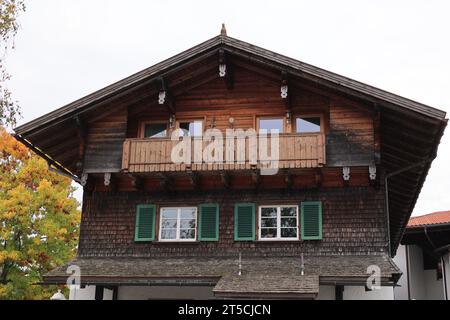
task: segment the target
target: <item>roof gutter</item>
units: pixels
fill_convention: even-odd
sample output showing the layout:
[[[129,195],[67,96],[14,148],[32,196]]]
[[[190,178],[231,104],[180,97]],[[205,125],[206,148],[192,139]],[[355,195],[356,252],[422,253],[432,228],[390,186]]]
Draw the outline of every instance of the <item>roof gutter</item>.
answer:
[[[26,139],[19,134],[14,134],[13,137],[35,153],[42,158],[47,161],[49,171],[57,173],[67,177],[71,179],[80,184],[81,184],[80,178],[67,169],[48,155],[41,150],[36,146]]]

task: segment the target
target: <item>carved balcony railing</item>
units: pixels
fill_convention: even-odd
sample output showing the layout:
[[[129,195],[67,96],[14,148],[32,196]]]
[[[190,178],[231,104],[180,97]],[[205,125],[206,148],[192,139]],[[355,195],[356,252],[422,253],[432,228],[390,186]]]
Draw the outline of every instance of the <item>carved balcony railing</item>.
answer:
[[[183,151],[174,154],[182,156],[183,161],[177,160],[173,161],[172,152],[173,148],[180,147],[179,142],[166,138],[130,139],[126,139],[123,148],[122,171],[132,173],[167,172],[233,170],[246,170],[266,168],[270,166],[280,168],[314,168],[323,166],[326,162],[325,155],[325,135],[320,133],[312,134],[280,134],[277,143],[269,138],[265,140],[267,144],[261,143],[260,136],[253,140],[248,137],[236,137],[232,139],[225,138],[215,140],[216,146],[221,145],[223,149],[209,152],[207,148],[211,143],[198,138],[192,138]],[[263,146],[267,150],[268,157],[261,156],[260,150]],[[245,146],[245,151],[238,153],[239,147]],[[256,139],[257,147],[252,144]],[[275,151],[278,145],[278,157]]]

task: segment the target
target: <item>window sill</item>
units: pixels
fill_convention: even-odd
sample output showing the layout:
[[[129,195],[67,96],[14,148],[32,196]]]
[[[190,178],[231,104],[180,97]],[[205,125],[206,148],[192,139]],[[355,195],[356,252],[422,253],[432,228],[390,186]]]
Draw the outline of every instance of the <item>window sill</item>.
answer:
[[[154,241],[153,244],[162,245],[175,245],[173,244],[190,245],[190,244],[193,245],[199,244],[202,242],[200,241]]]
[[[287,243],[296,243],[304,241],[301,239],[286,239],[288,240],[280,239],[275,239],[265,240],[257,239],[259,240],[255,240],[255,242],[262,243],[280,243],[278,242]]]

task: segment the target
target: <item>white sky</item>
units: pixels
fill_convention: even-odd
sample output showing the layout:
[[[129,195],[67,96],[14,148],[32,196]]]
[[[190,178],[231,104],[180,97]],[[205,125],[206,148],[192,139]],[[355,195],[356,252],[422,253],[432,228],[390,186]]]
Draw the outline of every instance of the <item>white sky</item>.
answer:
[[[450,112],[450,18],[450,1],[442,1],[363,1],[231,1],[190,1],[46,0],[28,1],[26,13],[20,17],[22,27],[16,39],[16,49],[8,54],[8,68],[13,77],[10,87],[21,105],[24,117],[18,124],[27,122],[54,109],[191,47],[218,34],[222,23],[226,23],[228,35],[404,96],[446,111]],[[414,215],[440,210],[450,210],[450,168],[450,133],[448,128],[439,150],[438,158],[434,162],[415,209]]]

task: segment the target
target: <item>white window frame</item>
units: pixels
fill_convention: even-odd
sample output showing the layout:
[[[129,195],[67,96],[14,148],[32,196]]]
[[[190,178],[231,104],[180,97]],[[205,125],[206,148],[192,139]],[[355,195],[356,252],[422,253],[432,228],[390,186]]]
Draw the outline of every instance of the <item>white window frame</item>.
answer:
[[[159,224],[159,241],[164,242],[193,242],[197,241],[197,237],[198,231],[197,233],[198,219],[198,208],[196,207],[161,207],[160,209]],[[184,239],[180,238],[180,230],[181,213],[182,209],[195,209],[195,227],[193,228],[195,232],[195,235],[193,239]],[[175,210],[177,211],[177,215],[176,238],[174,239],[162,239],[161,235],[163,230],[162,226],[163,218],[163,210]]]
[[[299,240],[299,206],[297,205],[265,205],[263,206],[259,206],[259,215],[258,236],[260,241],[292,241]],[[262,229],[261,225],[262,217],[262,209],[264,208],[277,208],[277,237],[273,238],[263,238],[261,233]],[[297,223],[296,224],[297,235],[294,239],[294,237],[286,238],[281,237],[281,208],[296,208],[296,219]]]

